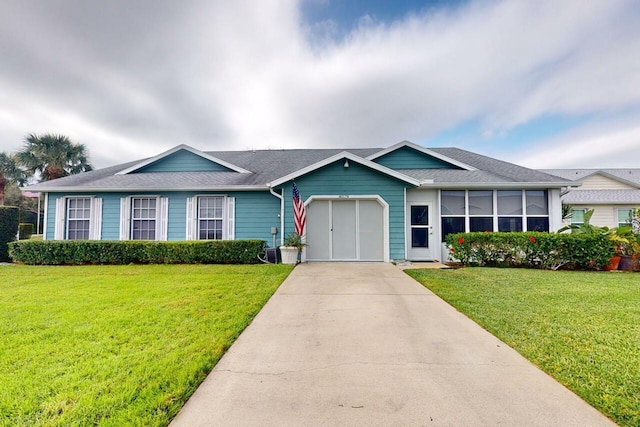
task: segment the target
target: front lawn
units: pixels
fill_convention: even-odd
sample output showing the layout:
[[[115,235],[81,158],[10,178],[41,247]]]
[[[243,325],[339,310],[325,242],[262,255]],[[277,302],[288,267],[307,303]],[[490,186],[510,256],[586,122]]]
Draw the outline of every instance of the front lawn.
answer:
[[[0,425],[130,425],[163,426],[170,421],[227,349],[258,312],[290,272],[292,267],[279,265],[230,266],[208,265],[143,265],[63,267],[10,266],[0,266]]]
[[[519,269],[464,268],[456,270],[407,270],[407,273],[537,365],[620,425],[640,426],[640,278],[639,274],[528,270]]]

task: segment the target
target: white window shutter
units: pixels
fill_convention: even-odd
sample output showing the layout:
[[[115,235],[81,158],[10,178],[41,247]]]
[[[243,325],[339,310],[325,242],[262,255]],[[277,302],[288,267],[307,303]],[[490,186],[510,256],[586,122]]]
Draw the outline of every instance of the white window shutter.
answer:
[[[64,240],[65,236],[65,227],[66,205],[66,197],[60,197],[56,199],[55,221],[54,226],[54,240]]]
[[[130,197],[125,197],[120,199],[120,221],[119,240],[130,240],[130,223],[131,205],[131,201]]]
[[[166,241],[168,238],[168,211],[169,199],[166,197],[158,197],[158,208],[156,212],[156,240],[161,241]]]
[[[186,240],[196,240],[198,227],[197,226],[197,197],[188,197],[186,200]]]
[[[227,197],[227,240],[235,240],[235,197]]]
[[[102,210],[102,198],[95,197],[91,199],[90,217],[89,240],[101,240],[101,232]]]

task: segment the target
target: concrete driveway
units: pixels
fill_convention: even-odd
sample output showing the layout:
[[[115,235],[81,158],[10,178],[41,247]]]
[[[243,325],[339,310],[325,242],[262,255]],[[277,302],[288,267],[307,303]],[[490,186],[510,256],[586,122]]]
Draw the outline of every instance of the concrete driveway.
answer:
[[[381,263],[314,263],[299,265],[213,370],[175,419],[171,426],[330,426],[334,425],[435,426],[602,426],[614,424],[571,392],[531,364],[514,351],[392,265]]]

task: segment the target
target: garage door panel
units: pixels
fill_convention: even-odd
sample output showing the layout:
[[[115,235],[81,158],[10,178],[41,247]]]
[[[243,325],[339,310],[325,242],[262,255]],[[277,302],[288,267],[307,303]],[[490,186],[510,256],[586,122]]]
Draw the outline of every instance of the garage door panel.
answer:
[[[307,218],[307,241],[308,245],[306,249],[307,258],[311,260],[326,260],[330,259],[330,228],[329,201],[325,200],[320,200],[309,204],[306,208]]]
[[[333,251],[332,258],[339,260],[353,260],[357,259],[356,239],[357,232],[356,213],[356,201],[332,201],[332,229],[333,242],[332,247]]]
[[[383,239],[383,207],[377,201],[371,200],[361,200],[359,203],[359,233],[360,255],[360,260],[380,260],[384,259]]]
[[[370,261],[381,261],[385,260],[384,239],[384,207],[377,200],[351,198],[346,200],[342,199],[315,200],[307,205],[307,238],[306,259],[310,260],[345,261],[357,260]]]

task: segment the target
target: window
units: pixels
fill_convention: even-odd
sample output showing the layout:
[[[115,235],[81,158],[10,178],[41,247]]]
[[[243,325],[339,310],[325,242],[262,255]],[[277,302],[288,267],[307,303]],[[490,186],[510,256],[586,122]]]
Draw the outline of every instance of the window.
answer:
[[[221,240],[223,237],[223,209],[224,197],[217,196],[198,197],[198,238],[201,240]]]
[[[69,198],[67,201],[67,239],[72,240],[89,239],[90,211],[90,204],[91,200],[88,198]]]
[[[162,241],[167,240],[168,226],[168,213],[169,201],[167,197],[151,196],[129,196],[121,199],[120,210],[120,240],[157,240]]]
[[[465,191],[441,191],[441,207],[442,205],[441,214],[444,215],[465,215]]]
[[[54,239],[57,240],[99,240],[101,236],[102,204],[102,199],[97,197],[89,196],[79,196],[75,197],[60,197],[56,199],[54,231]]]
[[[499,231],[503,232],[516,231],[549,231],[549,211],[547,190],[442,190],[440,194],[442,223],[442,236],[443,242],[448,234],[463,232]]]
[[[522,196],[522,191],[518,190],[497,191],[498,221],[498,231],[503,232],[517,232],[522,231],[522,217],[523,213]]]
[[[580,225],[584,223],[584,219],[586,211],[585,209],[572,209],[571,212],[571,224],[574,225]]]
[[[465,216],[466,210],[465,191],[457,190],[449,191],[444,189],[441,193],[442,241],[445,242],[445,237],[449,234],[457,233],[465,231]]]
[[[449,234],[453,234],[463,232],[465,232],[465,217],[460,218],[454,217],[455,218],[447,217],[442,217],[442,240],[445,241],[445,237]]]
[[[156,236],[156,210],[157,198],[141,197],[132,198],[131,233],[131,240],[155,240]]]
[[[186,198],[186,240],[231,240],[235,239],[235,198],[222,195],[201,195]]]
[[[618,227],[623,226],[627,226],[631,225],[631,221],[632,209],[618,209],[617,212],[617,217]]]
[[[471,232],[480,231],[493,231],[493,190],[468,190],[469,216],[470,214],[469,227]]]

